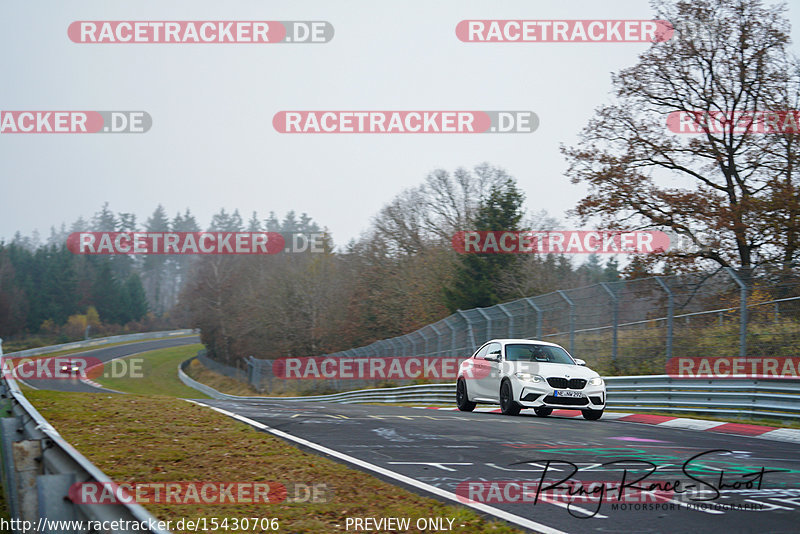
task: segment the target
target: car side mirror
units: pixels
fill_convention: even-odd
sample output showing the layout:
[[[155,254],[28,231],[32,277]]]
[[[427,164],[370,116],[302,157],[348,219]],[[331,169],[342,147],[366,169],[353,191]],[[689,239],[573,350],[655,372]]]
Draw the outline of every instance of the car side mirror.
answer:
[[[495,362],[499,362],[500,360],[500,355],[498,354],[488,354],[485,358],[485,360]]]
[[[585,360],[581,359],[575,358],[575,363],[580,366],[586,366],[586,364]]]

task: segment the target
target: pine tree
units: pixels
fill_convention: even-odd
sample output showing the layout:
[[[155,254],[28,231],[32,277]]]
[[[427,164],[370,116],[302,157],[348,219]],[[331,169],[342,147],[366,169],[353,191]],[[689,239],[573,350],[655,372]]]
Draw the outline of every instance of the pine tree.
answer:
[[[445,301],[450,310],[465,309],[491,306],[503,300],[504,296],[498,285],[502,275],[512,273],[517,260],[513,255],[499,254],[465,254],[459,256],[457,270],[452,285],[444,290]],[[508,178],[503,182],[492,187],[487,196],[481,203],[475,218],[475,231],[520,231],[520,225],[523,215],[524,195],[517,189],[514,179]]]

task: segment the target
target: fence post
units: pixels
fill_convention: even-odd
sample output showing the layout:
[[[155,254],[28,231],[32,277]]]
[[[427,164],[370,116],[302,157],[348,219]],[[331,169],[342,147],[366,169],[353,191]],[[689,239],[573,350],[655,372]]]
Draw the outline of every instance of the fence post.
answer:
[[[449,321],[449,316],[445,321],[445,323],[451,331],[451,352],[455,353],[457,349],[457,331],[455,327],[451,325]]]
[[[619,300],[615,293],[609,288],[606,282],[599,283],[612,299],[613,310],[612,314],[613,322],[612,345],[612,360],[617,361],[618,343],[618,322]]]
[[[479,312],[485,319],[487,324],[486,328],[487,330],[487,340],[493,338],[492,325],[492,321],[490,317],[484,312],[482,308],[475,308],[475,310]]]
[[[419,334],[423,339],[423,351],[420,355],[427,355],[429,347],[428,346],[428,342],[429,338],[424,334],[424,326],[422,329],[418,330]]]
[[[537,313],[536,332],[535,336],[537,340],[541,340],[542,334],[542,318],[543,312],[541,308],[537,304],[533,302],[533,297],[529,297],[524,299]]]
[[[443,337],[442,334],[435,325],[437,323],[434,323],[429,326],[434,330],[437,339],[436,348],[436,354],[441,357],[442,349],[442,341]]]
[[[674,308],[674,295],[672,291],[660,277],[655,277],[656,281],[667,294],[668,298],[667,323],[666,355],[667,361],[672,357],[673,343],[673,330]]]
[[[570,354],[574,354],[575,330],[575,305],[573,301],[569,298],[563,290],[557,290],[557,293],[568,303],[569,307],[569,334],[570,338],[569,343],[570,348],[569,349]]]
[[[411,356],[411,353],[414,352],[414,343],[408,338],[408,334],[404,334],[399,338],[403,340],[403,354],[400,356]]]
[[[724,267],[727,272],[740,288],[740,331],[739,354],[740,357],[746,357],[746,344],[747,322],[747,286],[740,278],[731,267]]]
[[[513,318],[512,314],[508,312],[505,308],[503,304],[499,304],[498,306],[503,313],[508,317],[508,327],[507,338],[514,338],[513,331]]]
[[[467,332],[469,341],[471,341],[470,354],[474,352],[477,345],[475,341],[474,334],[471,323],[468,317],[465,313],[460,310],[457,310],[456,313],[463,318],[466,323],[467,327]]]

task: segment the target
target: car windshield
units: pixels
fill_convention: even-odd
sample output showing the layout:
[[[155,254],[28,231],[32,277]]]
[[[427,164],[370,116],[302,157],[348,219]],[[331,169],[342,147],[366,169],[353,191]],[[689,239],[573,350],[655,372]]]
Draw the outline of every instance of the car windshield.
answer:
[[[565,350],[559,347],[543,345],[527,344],[510,344],[505,347],[507,361],[524,361],[554,363],[569,364],[576,364]]]

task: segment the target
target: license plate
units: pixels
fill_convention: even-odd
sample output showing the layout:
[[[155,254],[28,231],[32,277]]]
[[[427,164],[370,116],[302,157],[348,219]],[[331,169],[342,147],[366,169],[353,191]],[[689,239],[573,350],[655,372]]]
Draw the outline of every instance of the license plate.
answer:
[[[553,396],[556,397],[565,397],[578,398],[582,397],[581,392],[577,391],[555,390]]]

